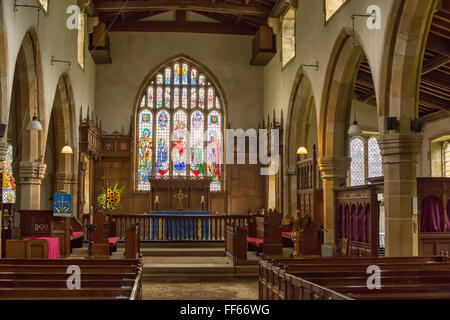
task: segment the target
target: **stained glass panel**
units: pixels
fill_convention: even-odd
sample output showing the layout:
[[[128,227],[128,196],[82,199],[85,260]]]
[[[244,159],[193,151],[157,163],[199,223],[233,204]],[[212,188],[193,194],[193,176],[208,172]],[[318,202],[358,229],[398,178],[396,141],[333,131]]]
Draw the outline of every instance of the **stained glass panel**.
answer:
[[[187,64],[183,64],[182,67],[182,84],[184,85],[188,85],[188,75],[189,69],[188,71],[188,66]]]
[[[138,149],[138,190],[144,191],[146,190],[150,190],[150,178],[152,174],[152,153],[153,147],[152,143],[153,121],[152,114],[149,110],[144,110],[139,113],[139,126]]]
[[[187,134],[187,116],[185,112],[180,110],[174,114],[174,119],[172,139],[172,150],[173,172],[173,176],[186,176],[186,164]]]
[[[197,104],[197,89],[195,88],[191,88],[191,109],[192,109],[196,108]]]
[[[368,140],[368,176],[369,178],[382,176],[382,158],[381,153],[377,139],[374,137]]]
[[[356,138],[351,140],[350,145],[350,155],[351,159],[350,174],[350,178],[351,186],[357,186],[365,184],[365,161],[364,142],[361,138]]]
[[[200,88],[199,91],[199,108],[204,109],[205,94],[205,90],[204,88]]]
[[[158,74],[156,80],[157,78],[157,84],[163,84],[163,76],[162,74]]]
[[[193,68],[192,67],[191,74],[191,85],[195,86],[196,84],[197,86],[197,69]]]
[[[208,109],[212,109],[214,106],[214,90],[213,88],[209,88],[208,91]]]
[[[207,147],[207,172],[208,176],[212,177],[212,183],[210,187],[211,191],[220,191],[221,172],[222,154],[222,142],[221,119],[221,115],[216,111],[214,111],[209,114],[208,119]]]
[[[219,97],[216,96],[216,108],[219,109],[221,108],[221,106],[220,102]]]
[[[173,103],[174,109],[179,107],[179,99],[180,91],[179,87],[175,87],[177,88],[174,88],[174,105]]]
[[[188,105],[188,92],[187,88],[184,87],[182,90],[182,107],[186,109],[187,109]]]
[[[171,83],[171,70],[170,68],[166,68],[165,73],[165,83],[166,85],[170,85]]]
[[[145,97],[145,95],[144,95],[141,100],[140,108],[141,107],[145,107],[146,102]]]
[[[199,80],[199,85],[205,85],[205,76],[204,75],[200,75]]]
[[[180,85],[180,66],[179,64],[175,64],[174,67],[174,85]]]
[[[161,108],[162,106],[163,100],[162,102],[163,98],[163,89],[160,87],[158,87],[157,90],[156,106],[157,108]]]
[[[191,176],[198,177],[204,177],[204,161],[203,157],[204,123],[204,117],[202,112],[196,111],[191,115],[191,125],[190,148],[190,153],[191,157],[190,161],[191,167]]]
[[[16,203],[16,188],[15,179],[13,175],[12,162],[13,164],[13,147],[9,144],[5,157],[5,161],[3,162],[2,179],[2,189],[3,187],[2,202],[5,203]]]
[[[165,106],[166,108],[170,108],[171,104],[171,89],[170,87],[166,87],[165,90]]]
[[[169,154],[170,116],[167,111],[161,111],[157,114],[156,121],[156,142],[157,144],[156,149],[155,170],[156,176],[162,177],[169,176]]]
[[[153,108],[154,100],[154,90],[153,86],[151,86],[148,88],[147,99],[147,106],[151,108]]]

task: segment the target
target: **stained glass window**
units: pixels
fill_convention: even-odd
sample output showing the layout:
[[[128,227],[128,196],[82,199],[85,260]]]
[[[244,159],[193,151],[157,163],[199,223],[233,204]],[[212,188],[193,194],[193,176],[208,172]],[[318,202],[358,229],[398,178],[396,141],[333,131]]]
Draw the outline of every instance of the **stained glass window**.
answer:
[[[184,111],[178,110],[174,115],[174,123],[172,139],[173,143],[172,149],[173,169],[173,176],[186,176],[186,166],[187,132],[187,116]]]
[[[368,140],[368,176],[369,178],[382,176],[382,158],[378,142],[376,138],[374,137],[373,137]]]
[[[174,103],[173,105],[174,109],[178,108],[179,106],[179,99],[180,91],[179,87],[175,87],[174,90]]]
[[[363,139],[359,138],[353,138],[350,143],[350,155],[351,159],[350,174],[350,180],[351,186],[357,186],[365,184],[365,160],[364,143]]]
[[[193,68],[191,70],[191,85],[195,86],[197,83],[197,69]]]
[[[188,85],[188,66],[187,64],[183,64],[182,67],[182,84],[184,85]]]
[[[450,142],[446,142],[444,145],[444,158],[445,162],[444,171],[444,176],[450,178]]]
[[[195,88],[191,88],[191,109],[192,109],[196,108],[197,104],[197,89]]]
[[[171,104],[171,89],[170,87],[166,87],[165,90],[165,106],[166,108],[170,108]]]
[[[212,177],[211,191],[220,191],[221,170],[222,156],[221,152],[222,150],[222,141],[221,120],[221,116],[218,111],[214,111],[209,114],[208,119],[207,147],[207,170],[208,176]]]
[[[163,94],[162,90],[163,91],[161,87],[158,87],[157,90],[157,100],[156,105],[157,103],[157,108],[161,108],[162,106]]]
[[[150,81],[143,94],[138,115],[137,154],[137,184],[138,190],[145,191],[150,190],[150,183],[153,178],[186,177],[202,179],[209,176],[212,181],[210,191],[220,191],[223,180],[222,170],[223,126],[222,102],[219,96],[219,92],[209,77],[195,66],[191,65],[181,58],[175,62],[161,68]],[[206,107],[212,110],[207,114],[203,113]]]
[[[200,88],[199,91],[199,108],[204,109],[205,94],[205,90],[204,88]]]
[[[148,91],[147,97],[148,95],[147,102],[147,106],[151,108],[153,108],[154,98],[154,90],[153,86],[149,86]]]
[[[16,188],[15,179],[14,179],[12,166],[13,160],[13,147],[9,144],[3,165],[2,172],[2,203],[16,203]]]
[[[174,67],[174,85],[180,85],[180,66],[179,64],[175,64]]]
[[[212,109],[214,106],[214,90],[213,88],[209,88],[208,91],[208,109]]]
[[[149,180],[152,174],[152,152],[153,148],[152,143],[153,121],[152,113],[148,110],[144,110],[139,113],[139,127],[138,150],[138,185],[140,190],[150,190],[150,185]]]
[[[204,118],[203,113],[199,111],[195,111],[191,116],[191,134],[190,141],[191,159],[190,163],[191,167],[191,176],[200,177],[204,176],[204,161],[203,157],[204,125]]]
[[[156,121],[156,153],[155,172],[157,176],[165,177],[169,175],[169,150],[170,118],[170,114],[166,111],[161,111],[157,114]]]

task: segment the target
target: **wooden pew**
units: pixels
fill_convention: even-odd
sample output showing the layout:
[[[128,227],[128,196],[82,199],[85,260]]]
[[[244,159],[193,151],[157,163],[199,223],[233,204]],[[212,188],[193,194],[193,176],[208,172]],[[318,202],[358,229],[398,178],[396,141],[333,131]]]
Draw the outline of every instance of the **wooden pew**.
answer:
[[[275,211],[270,210],[263,216],[253,216],[249,219],[248,226],[248,234],[247,241],[249,245],[249,249],[256,249],[257,252],[265,255],[278,256],[282,255],[281,233],[282,215]]]
[[[75,217],[71,217],[73,218],[70,218],[70,232],[71,230],[70,239],[70,247],[71,253],[74,248],[82,248],[83,244],[84,236],[83,226],[79,220]]]
[[[1,259],[0,264],[0,299],[40,299],[50,300],[83,299],[90,300],[94,299],[105,300],[113,299],[122,300],[134,300],[142,298],[142,259],[108,260],[50,260],[38,259],[34,260],[14,259]],[[68,290],[67,285],[67,279],[71,275],[67,273],[67,268],[72,265],[80,266],[81,272],[81,289]]]
[[[440,257],[413,257],[391,258],[333,258],[311,259],[270,259],[264,258],[260,260],[259,278],[260,298],[265,299],[403,299],[422,298],[423,293],[427,299],[437,299],[450,298],[450,294],[445,293],[450,290],[450,263],[447,256]],[[381,270],[381,290],[370,290],[367,286],[368,275],[367,268],[372,265],[378,265]]]
[[[140,224],[135,224],[126,230],[126,235],[125,252],[124,254],[126,259],[136,259],[140,253]]]
[[[225,251],[227,256],[233,261],[233,266],[253,265],[257,265],[259,261],[255,260],[247,260],[247,252],[248,248],[247,243],[247,229],[243,227],[237,225],[227,224],[226,227],[226,238],[225,236],[226,247]]]

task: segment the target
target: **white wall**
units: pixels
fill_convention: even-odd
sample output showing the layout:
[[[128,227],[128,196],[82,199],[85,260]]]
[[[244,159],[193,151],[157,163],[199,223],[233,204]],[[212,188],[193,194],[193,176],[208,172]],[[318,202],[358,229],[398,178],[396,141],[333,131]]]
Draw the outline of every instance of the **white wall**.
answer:
[[[78,141],[78,129],[79,109],[82,104],[85,111],[89,104],[92,111],[95,107],[95,64],[88,50],[88,37],[86,33],[85,60],[85,71],[77,65],[77,30],[69,30],[66,26],[66,20],[69,16],[66,12],[68,6],[77,4],[77,0],[50,0],[48,15],[41,11],[38,38],[42,64],[43,88],[46,124],[48,126],[58,80],[63,73],[68,74],[73,91],[76,109],[75,141]],[[7,102],[8,110],[2,113],[4,118],[2,121],[8,121],[9,110],[16,59],[24,36],[29,29],[37,26],[37,9],[25,8],[18,8],[17,12],[13,11],[14,0],[6,0],[2,2],[4,27],[7,39]],[[51,65],[51,57],[62,60],[70,60],[72,63],[70,67],[66,64],[59,64]],[[38,5],[38,0],[22,0],[19,4]]]
[[[342,29],[352,29],[351,14],[365,14],[369,5],[376,4],[382,9],[382,30],[369,30],[366,26],[366,18],[358,18],[355,25],[357,34],[360,39],[371,68],[376,90],[378,93],[382,52],[384,45],[385,25],[394,0],[366,0],[348,1],[340,11],[325,24],[323,1],[300,0],[296,15],[296,57],[282,70],[280,57],[281,49],[280,36],[277,36],[278,53],[264,70],[264,115],[273,114],[273,108],[278,116],[283,109],[283,115],[288,115],[288,109],[289,101],[296,74],[301,64],[314,64],[319,61],[320,68],[318,72],[313,68],[303,68],[311,82],[314,96],[317,116],[319,116],[322,103],[326,72],[336,40]]]
[[[257,128],[258,122],[262,119],[263,93],[263,67],[250,66],[252,37],[246,36],[237,36],[179,33],[141,33],[116,32],[110,33],[111,45],[112,64],[97,66],[96,87],[96,107],[102,122],[103,129],[109,132],[117,130],[125,134],[129,133],[130,123],[130,118],[133,114],[139,88],[149,72],[167,59],[178,54],[186,54],[209,68],[221,84],[227,103],[227,120],[233,128]]]

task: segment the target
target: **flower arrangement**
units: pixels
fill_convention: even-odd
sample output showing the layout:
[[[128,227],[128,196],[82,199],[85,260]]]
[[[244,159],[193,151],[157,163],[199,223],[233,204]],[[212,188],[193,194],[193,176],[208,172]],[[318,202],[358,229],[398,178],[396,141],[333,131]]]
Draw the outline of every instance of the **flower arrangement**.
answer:
[[[119,188],[117,183],[112,187],[108,186],[105,188],[103,188],[103,192],[97,198],[99,205],[108,210],[113,211],[114,211],[121,208],[120,199],[121,201],[121,195],[123,191],[124,187]]]

